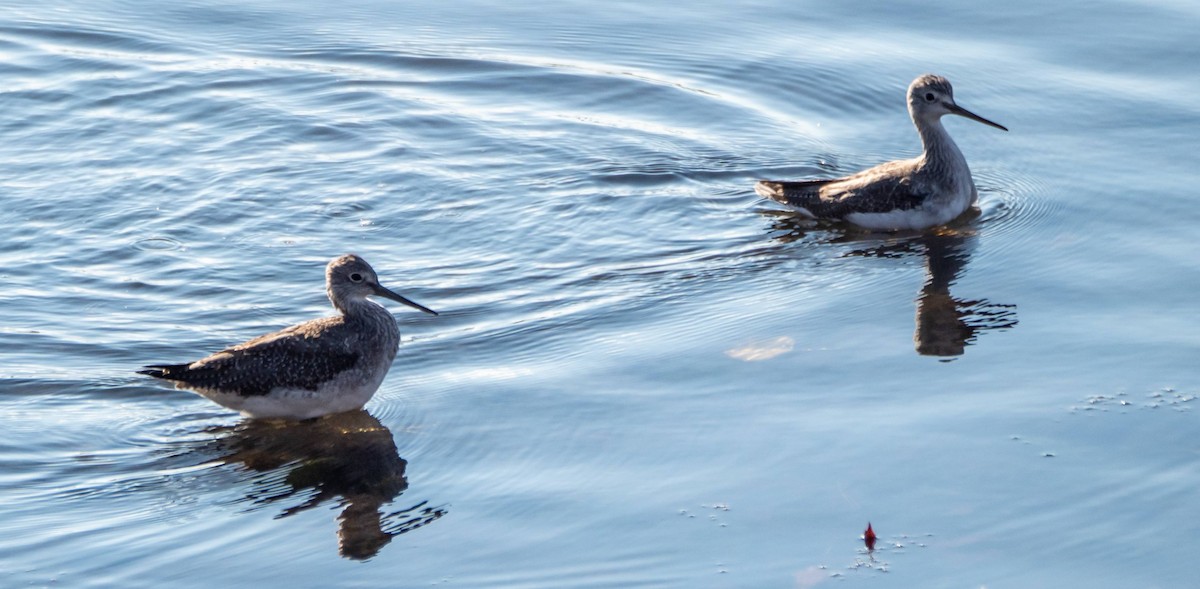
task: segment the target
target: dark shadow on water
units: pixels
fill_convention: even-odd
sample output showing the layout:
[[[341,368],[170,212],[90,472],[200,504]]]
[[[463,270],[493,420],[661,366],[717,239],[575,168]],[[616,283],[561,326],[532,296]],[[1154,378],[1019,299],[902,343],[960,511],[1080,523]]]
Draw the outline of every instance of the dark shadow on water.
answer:
[[[969,260],[975,235],[952,230],[923,235],[919,242],[924,249],[926,264],[926,281],[916,301],[916,326],[914,341],[917,352],[923,355],[947,357],[962,355],[967,345],[973,344],[981,332],[992,330],[1005,330],[1015,327],[1018,323],[1015,305],[994,303],[985,298],[973,299],[961,299],[951,295],[950,288],[957,280]]]
[[[256,477],[245,491],[247,501],[256,509],[276,505],[284,506],[276,518],[285,518],[337,499],[343,508],[338,518],[339,554],[345,558],[363,560],[373,557],[395,537],[433,522],[447,513],[444,507],[431,507],[424,501],[396,511],[388,511],[387,506],[408,488],[406,473],[407,461],[400,457],[390,430],[363,409],[299,423],[245,421],[235,426],[210,430],[220,436],[195,450],[204,454],[217,453],[211,460],[274,476]]]
[[[993,303],[986,298],[964,299],[953,297],[950,289],[959,279],[969,261],[977,240],[977,231],[974,225],[978,218],[978,211],[972,211],[950,225],[920,232],[874,233],[843,226],[816,222],[796,215],[776,213],[771,228],[775,238],[785,243],[801,241],[836,244],[854,244],[855,248],[844,255],[854,257],[868,257],[901,259],[918,255],[924,258],[926,280],[915,300],[916,310],[914,341],[915,350],[922,355],[942,357],[947,361],[964,354],[967,346],[975,343],[981,333],[990,330],[1006,330],[1018,325],[1016,305]]]

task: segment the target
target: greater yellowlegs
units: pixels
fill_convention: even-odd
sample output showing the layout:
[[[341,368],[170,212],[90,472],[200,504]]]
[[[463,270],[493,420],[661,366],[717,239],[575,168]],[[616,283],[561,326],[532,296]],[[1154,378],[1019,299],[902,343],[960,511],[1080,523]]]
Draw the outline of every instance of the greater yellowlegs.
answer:
[[[148,366],[140,373],[175,382],[177,388],[188,388],[221,405],[255,418],[304,419],[361,408],[380,386],[396,355],[400,338],[395,319],[385,308],[369,300],[368,296],[381,296],[437,316],[437,313],[381,286],[375,271],[366,261],[355,255],[345,255],[331,261],[326,268],[327,294],[338,315],[307,321],[226,349],[192,363]]]
[[[847,177],[832,179],[793,181],[758,181],[755,188],[758,194],[792,207],[805,216],[821,219],[843,220],[867,229],[886,230],[919,230],[947,223],[965,212],[977,199],[977,191],[965,158],[943,126],[940,118],[947,114],[955,114],[1007,131],[1005,127],[977,115],[955,104],[951,85],[945,77],[927,74],[914,79],[907,91],[908,110],[923,144],[923,154],[913,159],[888,162]]]

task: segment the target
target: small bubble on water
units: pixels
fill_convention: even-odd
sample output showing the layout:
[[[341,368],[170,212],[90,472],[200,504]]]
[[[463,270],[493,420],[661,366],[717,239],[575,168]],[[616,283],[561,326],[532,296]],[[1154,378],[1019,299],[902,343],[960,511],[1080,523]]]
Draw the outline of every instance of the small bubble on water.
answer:
[[[143,238],[134,242],[134,247],[140,250],[147,251],[164,251],[179,250],[183,248],[182,243],[169,237],[161,236],[152,236],[154,237]]]
[[[323,214],[328,217],[339,218],[351,216],[365,211],[370,207],[360,203],[333,203],[324,207]]]

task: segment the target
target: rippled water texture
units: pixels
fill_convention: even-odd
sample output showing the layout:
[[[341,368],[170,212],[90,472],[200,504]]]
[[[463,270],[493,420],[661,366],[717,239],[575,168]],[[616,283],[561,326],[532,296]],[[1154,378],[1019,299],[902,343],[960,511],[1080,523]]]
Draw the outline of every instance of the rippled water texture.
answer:
[[[1195,396],[1200,395],[1196,153],[1200,153],[1199,9],[1189,2],[845,3],[614,3],[180,2],[56,0],[0,11],[0,518],[0,585],[15,587],[407,586],[508,587],[1181,587],[1193,582],[1191,539],[1200,537]],[[393,370],[365,411],[297,425],[250,423],[199,397],[134,374],[143,364],[184,361],[324,312],[323,264],[346,251],[365,256],[388,286],[443,313],[433,318],[393,304],[404,338]],[[904,109],[904,87],[924,71],[948,76],[959,104],[1011,128],[1009,134],[959,118],[946,123],[971,165],[980,193],[979,212],[928,234],[871,235],[798,219],[753,195],[755,178],[832,176],[916,153],[918,142]],[[880,539],[870,554],[859,537],[869,521]]]

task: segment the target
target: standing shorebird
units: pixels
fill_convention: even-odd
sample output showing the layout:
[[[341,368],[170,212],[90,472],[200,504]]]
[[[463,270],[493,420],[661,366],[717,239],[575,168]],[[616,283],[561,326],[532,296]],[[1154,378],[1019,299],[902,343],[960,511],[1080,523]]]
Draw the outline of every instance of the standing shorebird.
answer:
[[[977,199],[977,192],[965,158],[941,123],[941,118],[948,113],[958,115],[1007,131],[1005,127],[968,111],[955,103],[951,85],[945,77],[927,74],[914,79],[907,91],[908,110],[923,143],[923,153],[916,158],[885,163],[850,176],[836,179],[793,181],[758,181],[755,188],[759,195],[793,207],[803,215],[818,219],[843,220],[867,229],[886,230],[919,230],[947,223],[965,212]]]
[[[381,286],[375,271],[366,261],[355,255],[345,255],[331,261],[326,268],[326,286],[329,299],[340,314],[304,322],[226,349],[200,360],[185,364],[148,366],[140,373],[175,382],[177,388],[188,388],[221,405],[255,418],[302,419],[359,409],[372,397],[387,373],[397,353],[400,337],[395,318],[384,307],[369,300],[368,296],[381,296],[437,316],[437,313]]]

